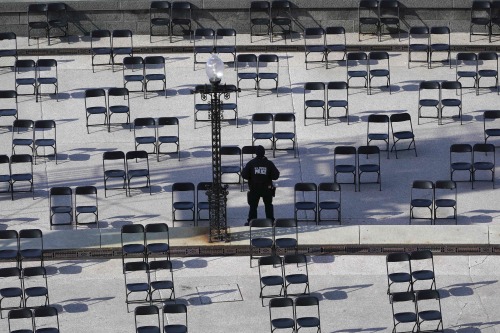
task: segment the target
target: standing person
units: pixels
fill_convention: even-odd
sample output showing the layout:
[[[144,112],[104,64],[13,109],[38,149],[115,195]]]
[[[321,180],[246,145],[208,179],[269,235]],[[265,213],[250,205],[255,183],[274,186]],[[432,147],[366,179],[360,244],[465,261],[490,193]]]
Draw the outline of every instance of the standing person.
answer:
[[[250,220],[257,218],[257,210],[259,201],[262,196],[265,207],[266,218],[274,220],[274,216],[272,200],[274,193],[272,181],[279,178],[280,173],[274,164],[265,157],[265,149],[260,145],[256,147],[256,157],[248,162],[242,170],[242,177],[248,181],[249,185],[249,191],[247,194],[247,199],[249,206],[248,221],[244,224],[248,227]]]

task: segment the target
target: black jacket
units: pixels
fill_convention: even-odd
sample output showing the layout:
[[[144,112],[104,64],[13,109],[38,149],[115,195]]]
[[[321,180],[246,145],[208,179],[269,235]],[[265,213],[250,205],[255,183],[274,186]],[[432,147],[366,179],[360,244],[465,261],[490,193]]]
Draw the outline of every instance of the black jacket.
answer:
[[[278,180],[280,173],[276,167],[273,162],[269,161],[266,157],[256,157],[250,161],[246,164],[242,171],[242,177],[248,180],[250,189],[253,190],[265,189],[269,189],[272,184],[272,180]]]

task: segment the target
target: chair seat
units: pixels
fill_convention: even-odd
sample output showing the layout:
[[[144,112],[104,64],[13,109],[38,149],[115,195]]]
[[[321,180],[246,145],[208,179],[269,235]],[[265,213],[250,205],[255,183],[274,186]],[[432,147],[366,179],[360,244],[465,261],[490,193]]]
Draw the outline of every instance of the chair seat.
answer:
[[[324,52],[325,50],[325,46],[321,45],[309,45],[305,47],[306,52]]]
[[[283,277],[281,276],[275,275],[273,276],[265,276],[261,278],[261,281],[263,285],[267,286],[271,286],[282,285],[283,283]]]
[[[477,76],[477,72],[473,71],[457,71],[457,76],[460,77],[468,77],[475,78]]]
[[[71,214],[72,212],[72,207],[70,206],[52,206],[51,209],[52,213],[56,214],[63,213],[67,213]]]
[[[5,116],[15,116],[17,114],[17,110],[15,109],[1,109],[0,112],[0,117]]]
[[[456,107],[461,106],[462,103],[460,99],[442,99],[441,102],[443,106],[447,106]]]
[[[432,204],[432,200],[428,199],[415,199],[411,200],[411,206],[416,207],[430,207]]]
[[[150,253],[157,253],[168,252],[169,250],[169,244],[165,243],[153,243],[147,245],[147,252]]]
[[[410,44],[409,49],[411,51],[427,51],[429,50],[429,46],[426,44]]]
[[[211,110],[211,106],[208,104],[195,104],[195,109],[198,111],[209,111]]]
[[[486,129],[485,132],[486,135],[489,136],[500,136],[500,129]]]
[[[161,333],[160,328],[156,326],[139,326],[141,327],[137,327],[137,333]]]
[[[437,107],[439,104],[439,100],[433,99],[420,99],[419,101],[419,105],[425,107]]]
[[[26,296],[31,297],[37,297],[44,296],[48,294],[48,292],[47,288],[39,286],[38,287],[34,287],[26,288],[24,290]]]
[[[127,290],[130,292],[136,292],[145,291],[149,291],[149,284],[147,283],[130,283],[126,285]]]
[[[112,49],[112,53],[115,55],[119,55],[132,54],[132,48],[130,47],[117,47]]]
[[[208,202],[198,202],[198,209],[201,210],[208,210],[210,206]]]
[[[33,175],[28,173],[25,173],[21,174],[13,174],[11,175],[11,179],[13,182],[18,181],[32,181],[33,179]]]
[[[379,19],[374,17],[363,17],[359,18],[359,24],[363,24],[370,25],[368,24],[377,25],[379,23]]]
[[[380,166],[377,164],[363,164],[359,165],[359,171],[362,172],[377,172],[380,170]]]
[[[270,23],[270,19],[264,18],[255,18],[251,19],[251,24],[254,25],[269,25]]]
[[[485,26],[490,24],[490,19],[485,17],[486,18],[482,18],[476,17],[478,18],[471,18],[470,22],[472,23],[470,24],[481,25],[485,25]]]
[[[144,80],[144,76],[142,75],[125,75],[124,78],[125,81],[128,82],[139,82]]]
[[[296,239],[294,238],[279,238],[275,240],[275,246],[278,248],[293,248],[297,247],[298,243]]]
[[[482,77],[496,77],[498,73],[496,70],[479,70],[478,73],[479,76]]]
[[[23,251],[22,249],[19,253],[22,258],[38,258],[42,257],[42,250],[38,249],[24,249]]]
[[[291,19],[287,18],[273,18],[272,21],[273,24],[276,25],[291,25]]]
[[[35,141],[35,145],[38,146],[54,146],[56,142],[54,139],[38,139],[36,140]]]
[[[399,132],[394,132],[393,135],[398,139],[410,139],[414,138],[414,134],[410,131],[403,131]]]
[[[392,273],[388,275],[389,280],[395,283],[411,282],[411,275],[408,273]]]
[[[92,52],[96,55],[104,55],[111,54],[111,48],[106,47],[103,47],[99,48],[92,48]]]
[[[476,170],[490,170],[494,168],[496,166],[491,162],[476,162],[473,164],[473,168]]]
[[[272,247],[273,243],[273,240],[270,238],[253,238],[252,240],[251,238],[251,243],[252,247],[263,248],[268,248]]]
[[[13,333],[33,333],[33,330],[29,329],[22,329],[18,330],[10,331]]]
[[[373,77],[382,77],[389,76],[390,74],[389,70],[383,69],[373,69],[375,70],[370,70],[370,75]]]
[[[271,325],[277,329],[293,328],[295,325],[295,321],[291,318],[279,318],[271,320]]]
[[[416,314],[412,312],[401,312],[403,313],[398,313],[394,314],[394,318],[397,322],[401,323],[405,323],[416,322],[417,318]]]
[[[301,318],[297,318],[296,322],[299,327],[319,327],[320,323],[320,322],[319,318],[315,317],[299,317]]]
[[[291,132],[276,132],[275,135],[275,139],[287,139],[291,140],[295,138],[295,134]]]
[[[355,172],[356,168],[355,165],[336,165],[335,167],[335,171],[338,173],[351,173]]]
[[[295,209],[298,210],[315,210],[316,208],[316,203],[314,202],[299,202],[295,203]]]
[[[238,73],[238,77],[240,80],[243,79],[249,79],[256,80],[257,78],[257,73]]]
[[[233,46],[218,46],[215,48],[215,52],[218,53],[236,53],[236,48]]]
[[[412,276],[414,280],[429,280],[434,279],[435,275],[433,271],[431,270],[418,270],[420,271],[416,271],[412,272]]]
[[[418,313],[418,316],[423,320],[428,321],[439,320],[442,318],[441,313],[440,311],[434,310],[429,310],[427,311],[422,311]]]
[[[19,78],[21,79],[16,79],[16,84],[21,85],[34,85],[36,81],[34,78]]]
[[[214,48],[211,46],[196,46],[194,49],[194,53],[210,53],[214,52]]]
[[[300,284],[307,283],[308,281],[308,276],[305,274],[290,274],[292,275],[287,275],[285,276],[285,280],[290,284]]]
[[[149,176],[149,170],[145,169],[138,169],[134,170],[128,170],[127,176],[129,180],[130,179],[136,177],[142,177]]]
[[[57,82],[57,78],[53,77],[48,77],[44,78],[38,78],[37,81],[40,84],[56,84]]]
[[[472,168],[472,164],[467,162],[455,162],[451,164],[451,168],[454,170],[471,170]]]
[[[373,140],[388,140],[389,136],[387,134],[383,133],[371,133],[367,136],[370,141]]]
[[[118,177],[125,178],[125,176],[126,174],[124,170],[106,170],[104,173],[107,179],[108,178],[113,178]]]
[[[379,19],[382,24],[391,25],[395,25],[399,24],[400,21],[399,18],[395,17],[384,17]]]
[[[169,26],[170,24],[170,19],[164,18],[152,18],[151,20],[151,24],[157,26]]]
[[[176,210],[190,210],[194,209],[194,203],[192,202],[187,202],[181,201],[179,202],[174,202],[173,207]]]
[[[129,111],[129,107],[125,105],[113,105],[115,106],[110,106],[109,109],[110,113],[128,113]]]
[[[161,143],[174,143],[178,142],[179,138],[176,136],[162,136],[158,137],[158,142]]]
[[[75,209],[76,212],[79,213],[96,213],[97,211],[97,207],[95,206],[77,206]]]
[[[187,331],[187,327],[184,325],[165,325],[164,328],[164,332],[167,333],[186,333]]]
[[[328,102],[328,106],[329,108],[334,107],[344,107],[344,108],[348,106],[348,102],[345,100],[329,100]]]
[[[224,110],[233,110],[237,109],[237,104],[235,103],[224,103],[221,105],[221,109]]]
[[[13,50],[0,50],[0,57],[15,56],[17,55],[17,51],[12,49]]]
[[[221,166],[221,172],[224,173],[239,173],[241,171],[240,166]]]
[[[276,79],[278,78],[278,74],[276,73],[258,73],[258,79]]]
[[[172,20],[172,24],[181,25],[189,25],[191,24],[191,20],[186,18],[187,19],[181,18],[173,18]]]
[[[162,80],[162,81],[166,79],[164,74],[156,73],[158,74],[149,74],[145,75],[145,79],[148,81],[157,81]]]
[[[136,141],[137,144],[146,144],[155,143],[156,141],[156,137],[152,136],[147,136],[143,137],[137,137],[135,141]]]
[[[13,139],[12,142],[13,145],[18,146],[28,146],[32,145],[33,141],[32,139]]]
[[[351,77],[366,77],[367,75],[367,71],[361,70],[357,71],[348,71],[348,76]]]
[[[166,281],[152,281],[151,284],[151,288],[154,290],[158,290],[173,289],[174,285],[172,281],[170,281],[164,280]]]
[[[325,49],[329,52],[337,52],[342,51],[342,52],[346,50],[346,46],[342,44],[334,44],[330,45],[326,45]]]
[[[253,137],[255,140],[260,139],[271,139],[273,138],[273,134],[271,133],[266,133],[263,132],[259,133],[253,133]]]
[[[431,44],[431,51],[449,51],[450,49],[450,45],[448,44],[436,43],[438,44]]]
[[[0,250],[0,259],[13,259],[17,258],[18,252],[17,250]]]
[[[60,333],[59,329],[52,327],[48,327],[46,328],[41,328],[36,330],[35,333]],[[30,333],[32,332],[30,331],[29,331]]]
[[[22,289],[20,288],[14,287],[10,287],[8,288],[4,288],[0,289],[0,296],[8,298],[13,297],[18,297],[22,295]]]
[[[436,207],[453,207],[456,205],[456,201],[452,199],[436,199],[435,202]]]
[[[324,100],[306,100],[305,103],[306,107],[323,107],[325,104]]]
[[[95,106],[97,107],[90,107],[85,110],[90,114],[106,114],[107,111],[105,107],[99,107]]]
[[[140,244],[125,244],[122,248],[123,253],[126,254],[140,253],[144,253],[145,248],[144,245]]]
[[[328,210],[339,209],[340,207],[340,203],[335,201],[321,201],[323,202],[319,202],[319,208],[323,210]]]

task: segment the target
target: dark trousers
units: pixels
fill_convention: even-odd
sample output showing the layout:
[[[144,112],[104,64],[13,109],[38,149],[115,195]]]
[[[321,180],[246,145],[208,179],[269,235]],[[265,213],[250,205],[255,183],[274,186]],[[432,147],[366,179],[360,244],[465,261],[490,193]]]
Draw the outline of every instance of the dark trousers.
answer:
[[[265,206],[265,210],[266,218],[270,218],[270,219],[274,220],[274,214],[272,200],[272,193],[268,188],[263,190],[250,190],[247,194],[247,199],[249,206],[248,221],[257,218],[257,210],[260,198],[262,197]]]

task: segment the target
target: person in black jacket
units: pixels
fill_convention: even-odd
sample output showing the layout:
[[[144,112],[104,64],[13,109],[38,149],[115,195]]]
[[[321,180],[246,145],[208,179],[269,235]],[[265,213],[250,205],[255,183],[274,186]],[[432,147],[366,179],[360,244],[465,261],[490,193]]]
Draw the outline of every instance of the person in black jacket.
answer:
[[[274,164],[265,157],[265,149],[260,145],[256,147],[256,157],[248,162],[242,170],[242,177],[248,180],[249,186],[249,191],[247,194],[247,199],[249,206],[249,210],[247,223],[245,225],[249,224],[250,220],[257,218],[257,210],[259,201],[262,196],[265,207],[266,218],[274,219],[274,214],[272,201],[273,195],[273,186],[272,181],[279,178],[280,173]]]

